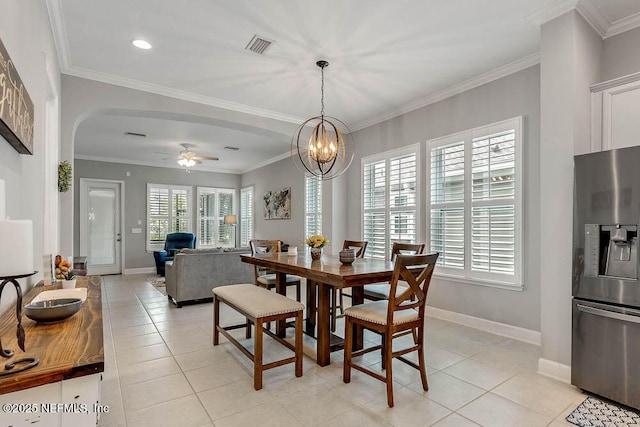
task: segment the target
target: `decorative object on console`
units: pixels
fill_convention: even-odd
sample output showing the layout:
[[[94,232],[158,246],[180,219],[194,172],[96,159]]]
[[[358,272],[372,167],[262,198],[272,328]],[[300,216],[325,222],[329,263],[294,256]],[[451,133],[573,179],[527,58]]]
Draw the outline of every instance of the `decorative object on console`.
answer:
[[[321,235],[315,235],[307,238],[306,243],[310,248],[310,252],[311,254],[312,260],[320,260],[322,252],[322,248],[328,244],[330,241]]]
[[[68,192],[71,186],[72,174],[72,167],[70,163],[66,160],[59,163],[58,170],[58,188],[59,192],[63,193]]]
[[[0,251],[0,275],[5,277],[22,275],[28,273],[33,275],[34,269],[33,246],[33,228],[31,220],[8,220],[0,219],[0,236],[2,236],[2,241],[7,243]]]
[[[33,272],[23,274],[7,276],[0,275],[0,280],[3,280],[0,284],[0,300],[6,284],[10,283],[14,285],[17,294],[16,307],[17,326],[16,331],[16,336],[18,345],[23,352],[25,351],[25,345],[26,337],[24,329],[22,325],[22,291],[17,279],[22,278],[26,278],[38,272],[32,271]],[[0,372],[0,376],[8,375],[13,373],[20,372],[35,366],[39,363],[39,359],[35,358],[23,358],[6,364],[4,371]],[[5,350],[2,345],[0,338],[0,356],[6,358],[10,358],[14,355],[14,351],[10,350]],[[14,369],[17,364],[21,364],[21,368]]]
[[[0,77],[0,91],[3,95],[0,99],[0,133],[20,154],[33,154],[34,112],[34,105],[17,72],[9,55],[1,41],[0,42]]]
[[[335,178],[344,172],[350,165],[354,156],[354,142],[350,131],[346,125],[338,119],[324,114],[324,69],[330,64],[324,60],[320,60],[315,63],[321,70],[321,114],[307,120],[301,124],[292,138],[291,149],[291,157],[297,168],[306,175],[318,177],[323,180]]]
[[[235,227],[237,224],[237,216],[234,214],[228,214],[230,215],[225,215],[224,218],[223,223],[226,224],[231,225],[234,231],[233,236],[233,246],[235,249],[236,245],[236,238]]]
[[[283,188],[279,190],[269,191],[266,192],[263,197],[264,203],[264,219],[291,219],[291,187],[287,188]]]

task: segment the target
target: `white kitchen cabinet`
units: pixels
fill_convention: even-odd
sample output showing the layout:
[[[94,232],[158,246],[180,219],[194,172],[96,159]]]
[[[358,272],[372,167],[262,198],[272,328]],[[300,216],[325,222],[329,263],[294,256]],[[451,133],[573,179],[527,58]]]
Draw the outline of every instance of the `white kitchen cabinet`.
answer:
[[[640,72],[623,77],[591,86],[592,96],[592,130],[591,151],[600,151],[640,145]]]

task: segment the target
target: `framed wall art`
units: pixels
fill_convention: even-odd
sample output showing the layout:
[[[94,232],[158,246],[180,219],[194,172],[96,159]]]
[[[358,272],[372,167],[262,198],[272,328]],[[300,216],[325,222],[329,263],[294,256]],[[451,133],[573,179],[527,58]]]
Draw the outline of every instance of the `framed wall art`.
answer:
[[[12,61],[1,40],[0,41],[0,135],[6,139],[20,154],[33,154],[34,110],[33,103],[17,72]]]
[[[266,192],[263,197],[264,205],[264,219],[291,219],[291,187],[287,188],[283,188],[279,190],[269,191]]]

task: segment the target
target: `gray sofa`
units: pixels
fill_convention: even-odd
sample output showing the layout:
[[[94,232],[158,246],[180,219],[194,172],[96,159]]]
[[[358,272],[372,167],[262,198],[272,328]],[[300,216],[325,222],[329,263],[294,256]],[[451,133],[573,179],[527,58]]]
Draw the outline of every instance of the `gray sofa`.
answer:
[[[166,264],[166,289],[168,298],[174,302],[180,308],[184,302],[198,300],[212,300],[212,288],[229,284],[248,283],[254,283],[254,270],[252,265],[242,262],[239,254],[251,254],[250,248],[214,248],[212,249],[182,249],[180,253],[176,254],[173,261]]]

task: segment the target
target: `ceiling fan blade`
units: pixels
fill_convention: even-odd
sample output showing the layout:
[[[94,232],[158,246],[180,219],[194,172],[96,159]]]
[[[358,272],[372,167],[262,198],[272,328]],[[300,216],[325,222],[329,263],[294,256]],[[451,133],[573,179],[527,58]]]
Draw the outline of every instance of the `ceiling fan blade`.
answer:
[[[212,160],[216,161],[220,159],[218,157],[208,156],[195,156],[191,159],[203,161],[208,160]]]

